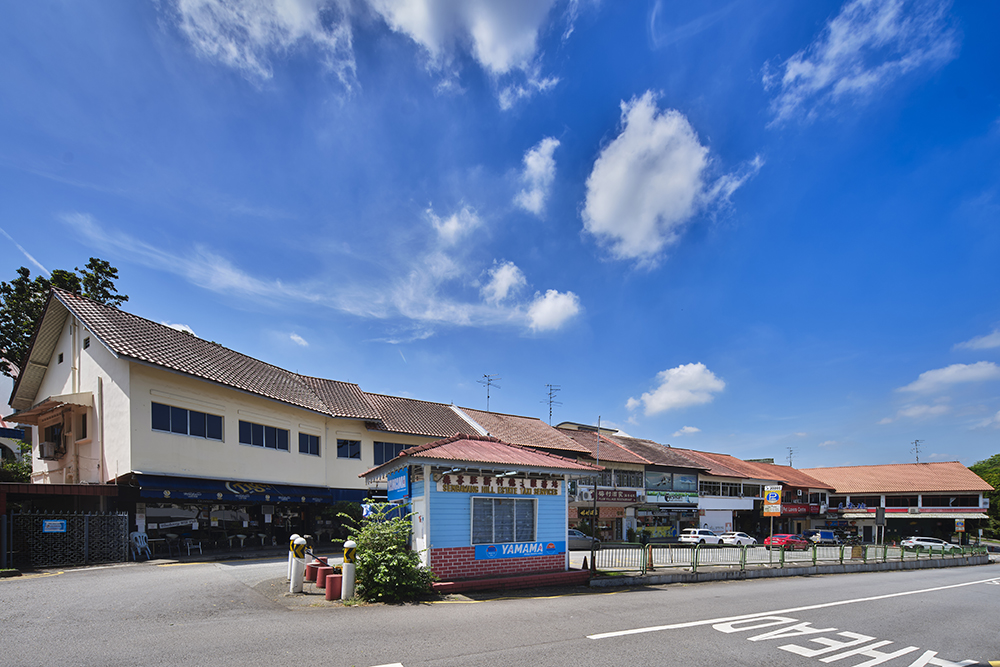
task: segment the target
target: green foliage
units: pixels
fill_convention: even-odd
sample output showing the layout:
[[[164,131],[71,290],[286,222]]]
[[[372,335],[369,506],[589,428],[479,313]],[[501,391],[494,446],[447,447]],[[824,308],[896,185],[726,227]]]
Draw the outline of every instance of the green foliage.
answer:
[[[994,491],[985,494],[990,498],[990,506],[987,513],[989,517],[988,524],[983,530],[987,537],[1000,538],[1000,453],[970,466],[970,469],[993,487]]]
[[[24,483],[30,483],[30,478],[32,471],[31,444],[22,441],[17,444],[22,457],[21,461],[11,458],[4,458],[0,464],[0,481]]]
[[[407,543],[411,528],[411,514],[399,517],[388,515],[395,506],[388,504],[373,504],[371,515],[357,523],[351,537],[357,543],[356,558],[356,596],[370,602],[397,602],[418,599],[430,593],[433,574],[421,566],[419,554],[409,549]],[[348,515],[342,514],[345,519],[352,519]]]
[[[92,257],[84,269],[76,268],[76,273],[60,269],[52,270],[50,277],[38,276],[32,280],[29,269],[21,267],[17,270],[18,276],[9,283],[0,281],[0,373],[13,377],[10,363],[23,366],[36,328],[41,317],[51,286],[69,291],[108,305],[117,306],[128,300],[128,295],[119,295],[113,281],[118,279],[118,271],[106,261]]]

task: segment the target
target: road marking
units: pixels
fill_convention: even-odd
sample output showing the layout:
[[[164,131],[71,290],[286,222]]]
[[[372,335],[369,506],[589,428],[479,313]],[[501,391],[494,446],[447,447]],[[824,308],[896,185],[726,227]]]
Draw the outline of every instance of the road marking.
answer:
[[[933,592],[981,584],[996,583],[1000,581],[1000,577],[988,579],[924,589],[860,598],[818,604],[742,615],[656,626],[588,635],[588,639],[600,639],[667,630],[680,629],[747,619],[762,616],[784,614],[886,599]]]

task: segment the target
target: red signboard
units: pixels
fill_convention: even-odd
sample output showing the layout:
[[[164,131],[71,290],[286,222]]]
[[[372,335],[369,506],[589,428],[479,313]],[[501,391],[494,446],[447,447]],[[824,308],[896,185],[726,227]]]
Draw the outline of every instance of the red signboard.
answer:
[[[808,504],[782,503],[781,510],[783,515],[801,515],[820,514],[820,506],[817,504]]]
[[[596,498],[598,502],[626,502],[633,503],[637,502],[637,492],[617,489],[598,489]]]

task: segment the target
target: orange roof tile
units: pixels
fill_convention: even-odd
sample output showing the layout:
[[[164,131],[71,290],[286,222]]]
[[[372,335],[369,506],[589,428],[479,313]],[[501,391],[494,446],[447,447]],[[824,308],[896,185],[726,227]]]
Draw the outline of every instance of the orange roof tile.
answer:
[[[956,461],[950,462],[916,463],[804,469],[808,474],[824,481],[835,489],[835,493],[877,493],[968,492],[993,490],[990,485],[962,464]]]
[[[589,455],[589,450],[571,439],[560,431],[537,418],[482,411],[468,408],[460,409],[490,434],[505,442],[547,449],[561,450],[578,454]]]
[[[652,462],[635,453],[628,450],[606,436],[601,436],[599,446],[595,431],[584,431],[573,429],[556,429],[561,433],[588,450],[588,456],[594,458],[599,452],[599,460],[603,462],[632,463],[646,465]]]

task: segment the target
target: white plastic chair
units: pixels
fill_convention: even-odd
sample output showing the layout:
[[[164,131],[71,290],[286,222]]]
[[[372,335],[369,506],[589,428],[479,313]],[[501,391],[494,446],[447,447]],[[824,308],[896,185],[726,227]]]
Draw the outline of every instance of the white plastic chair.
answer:
[[[152,558],[150,547],[148,543],[148,537],[146,533],[142,532],[132,532],[130,535],[130,544],[133,560],[137,560],[137,556],[145,552],[147,560]]]
[[[187,549],[187,553],[190,557],[192,549],[198,549],[199,554],[203,554],[201,541],[196,541],[191,538],[184,538],[184,545]]]

